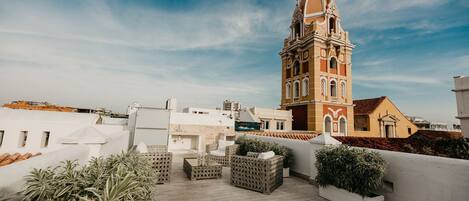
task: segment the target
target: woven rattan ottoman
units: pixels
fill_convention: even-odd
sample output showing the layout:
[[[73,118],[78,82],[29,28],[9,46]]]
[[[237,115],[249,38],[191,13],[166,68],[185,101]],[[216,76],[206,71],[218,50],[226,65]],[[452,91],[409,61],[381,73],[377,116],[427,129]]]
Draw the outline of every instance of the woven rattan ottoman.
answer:
[[[222,165],[214,161],[209,161],[207,165],[201,166],[203,165],[198,165],[198,161],[197,158],[184,158],[184,162],[183,167],[184,171],[190,180],[211,179],[221,178],[222,174]]]

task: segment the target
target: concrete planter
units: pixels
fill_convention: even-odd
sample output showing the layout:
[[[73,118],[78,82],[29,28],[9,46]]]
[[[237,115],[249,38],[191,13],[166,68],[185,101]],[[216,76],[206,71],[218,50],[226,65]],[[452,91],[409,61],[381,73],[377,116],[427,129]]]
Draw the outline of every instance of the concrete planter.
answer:
[[[331,201],[384,201],[384,196],[368,197],[362,197],[361,195],[354,193],[348,191],[343,189],[340,189],[332,185],[328,185],[327,187],[319,187],[319,195],[322,197],[327,199]]]
[[[288,178],[290,175],[290,168],[283,168],[283,176],[284,178]]]

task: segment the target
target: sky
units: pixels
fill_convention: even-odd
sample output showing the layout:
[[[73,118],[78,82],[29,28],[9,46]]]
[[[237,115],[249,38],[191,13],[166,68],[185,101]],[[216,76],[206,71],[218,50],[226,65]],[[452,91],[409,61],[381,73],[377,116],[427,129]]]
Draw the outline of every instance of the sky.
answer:
[[[124,112],[130,103],[137,102],[147,106],[163,106],[166,99],[172,97],[177,98],[179,107],[220,107],[224,99],[239,100],[243,106],[254,106],[277,108],[280,102],[281,76],[281,62],[278,54],[289,31],[289,27],[296,0],[232,0],[228,1],[210,0],[143,0],[139,1],[125,0],[102,1],[98,0],[68,1],[56,0],[0,0],[0,104],[15,100],[47,101],[56,104],[88,108],[103,107],[119,112]],[[469,0],[336,0],[342,16],[342,25],[350,34],[351,39],[356,46],[353,53],[353,97],[357,99],[388,96],[405,114],[424,117],[430,120],[452,123],[456,122],[456,101],[453,91],[453,76],[469,74]]]

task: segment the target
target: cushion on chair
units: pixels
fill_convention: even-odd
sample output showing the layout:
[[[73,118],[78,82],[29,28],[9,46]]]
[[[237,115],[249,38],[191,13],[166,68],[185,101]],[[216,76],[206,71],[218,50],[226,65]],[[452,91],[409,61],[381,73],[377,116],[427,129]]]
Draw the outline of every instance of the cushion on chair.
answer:
[[[214,151],[210,151],[210,154],[216,156],[225,156],[225,151],[215,150]]]
[[[148,148],[146,144],[142,142],[140,143],[139,143],[136,149],[137,152],[142,153],[148,153]]]
[[[226,147],[229,146],[234,145],[235,143],[235,141],[231,141],[219,140],[218,143],[218,150],[221,151],[225,151]]]
[[[260,159],[269,159],[275,156],[275,153],[272,151],[268,151],[270,152],[264,152],[259,154],[258,157]]]

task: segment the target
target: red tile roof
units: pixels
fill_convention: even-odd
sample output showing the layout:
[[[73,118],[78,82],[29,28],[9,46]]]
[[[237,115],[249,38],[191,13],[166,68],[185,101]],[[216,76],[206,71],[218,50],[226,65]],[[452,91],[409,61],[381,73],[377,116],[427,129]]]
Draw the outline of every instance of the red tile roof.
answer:
[[[317,132],[303,131],[281,132],[269,131],[268,131],[248,131],[244,132],[239,132],[240,134],[244,134],[262,136],[272,137],[289,139],[300,140],[308,141],[309,140],[320,135],[321,134]]]
[[[22,154],[18,153],[12,154],[4,153],[5,154],[0,154],[0,167],[4,166],[17,162],[31,158],[37,156],[42,154],[40,153],[33,154],[31,153]]]
[[[383,97],[369,99],[355,100],[352,102],[355,104],[354,111],[354,115],[367,115],[371,113],[388,97],[384,96],[381,96]]]
[[[50,111],[70,112],[72,112],[76,111],[76,109],[71,107],[68,107],[53,105],[46,102],[41,102],[41,103],[29,101],[15,101],[13,102],[8,104],[4,104],[3,107],[13,109],[35,110]]]

